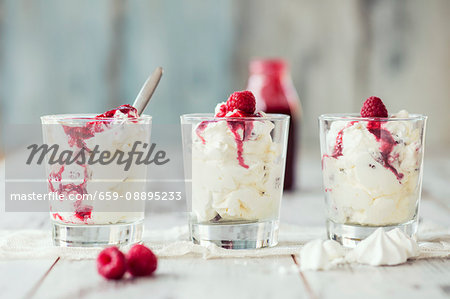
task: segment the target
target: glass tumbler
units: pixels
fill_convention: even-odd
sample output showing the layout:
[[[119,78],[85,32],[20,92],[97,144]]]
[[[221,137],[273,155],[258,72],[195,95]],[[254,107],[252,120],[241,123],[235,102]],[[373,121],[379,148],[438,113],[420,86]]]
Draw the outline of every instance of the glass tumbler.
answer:
[[[141,158],[150,141],[151,125],[151,116],[143,115],[138,118],[99,118],[94,115],[87,114],[83,115],[50,115],[41,117],[44,143],[48,151],[45,157],[46,172],[49,192],[56,196],[49,202],[54,244],[58,246],[91,247],[114,245],[125,245],[142,241],[145,202],[135,200],[134,192],[144,192],[146,187],[147,165],[138,161],[137,157]]]
[[[411,237],[416,234],[418,223],[418,211],[421,194],[426,116],[406,113],[401,116],[385,118],[362,118],[355,114],[327,114],[319,117],[323,183],[326,204],[327,226],[328,237],[338,241],[346,247],[354,247],[360,241],[368,236],[378,228],[382,227],[387,230],[399,228]]]
[[[220,247],[232,249],[245,249],[275,246],[278,241],[279,215],[283,188],[289,121],[289,116],[280,114],[267,114],[262,117],[217,118],[210,114],[188,114],[181,117],[184,158],[190,233],[192,241],[197,244],[206,245],[212,243]]]

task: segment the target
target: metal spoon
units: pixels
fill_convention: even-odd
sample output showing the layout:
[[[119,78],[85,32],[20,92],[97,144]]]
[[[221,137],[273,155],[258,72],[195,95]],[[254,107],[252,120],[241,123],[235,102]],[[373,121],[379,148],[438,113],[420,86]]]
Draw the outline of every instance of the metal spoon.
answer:
[[[163,71],[162,67],[157,67],[150,77],[146,80],[135,100],[132,106],[136,108],[137,110],[138,115],[141,115],[147,106],[162,76],[163,72]]]

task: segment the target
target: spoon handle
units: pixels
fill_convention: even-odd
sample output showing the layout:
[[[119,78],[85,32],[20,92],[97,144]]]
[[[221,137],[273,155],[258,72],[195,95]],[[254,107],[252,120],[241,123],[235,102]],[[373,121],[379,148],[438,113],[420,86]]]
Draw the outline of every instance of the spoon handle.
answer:
[[[137,110],[138,115],[141,115],[147,106],[163,74],[163,70],[162,67],[157,67],[150,77],[146,80],[135,100],[133,104],[133,105]]]

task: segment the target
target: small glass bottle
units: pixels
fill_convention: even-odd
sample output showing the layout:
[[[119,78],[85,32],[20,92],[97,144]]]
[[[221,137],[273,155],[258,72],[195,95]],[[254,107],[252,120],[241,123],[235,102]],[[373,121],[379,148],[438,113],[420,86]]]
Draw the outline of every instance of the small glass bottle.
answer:
[[[249,72],[250,72],[247,89],[255,95],[257,110],[263,111],[269,113],[278,113],[290,115],[291,117],[289,132],[286,166],[284,186],[284,190],[293,190],[296,184],[295,183],[297,179],[295,174],[296,162],[296,158],[298,154],[300,122],[301,110],[301,106],[299,98],[292,81],[287,63],[281,59],[276,58],[274,59],[256,59],[251,61],[249,65]]]

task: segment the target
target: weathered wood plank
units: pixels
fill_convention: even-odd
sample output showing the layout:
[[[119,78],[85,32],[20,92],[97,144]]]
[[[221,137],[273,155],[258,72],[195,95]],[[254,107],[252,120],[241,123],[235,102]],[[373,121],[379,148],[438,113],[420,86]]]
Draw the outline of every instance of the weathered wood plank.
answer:
[[[430,298],[437,299],[450,297],[450,260],[446,259],[430,259],[413,261],[397,266],[380,267],[360,266],[354,268],[344,267],[335,270],[319,272],[309,271],[302,272],[306,279],[311,286],[314,293],[318,298],[344,298],[348,299],[357,298],[363,298],[367,299],[376,298]]]
[[[128,279],[118,282],[106,281],[96,273],[95,261],[70,262],[66,261],[60,261],[46,279],[36,294],[35,298],[133,298],[140,297],[145,294],[152,298],[291,298],[308,298],[299,277],[294,264],[290,257],[283,258],[206,260],[189,258],[175,259],[160,259],[157,273],[152,278]]]
[[[23,298],[27,297],[33,293],[33,288],[37,288],[44,277],[55,261],[53,260],[37,260],[35,261],[16,260],[12,261],[0,261],[0,297],[5,298]]]

